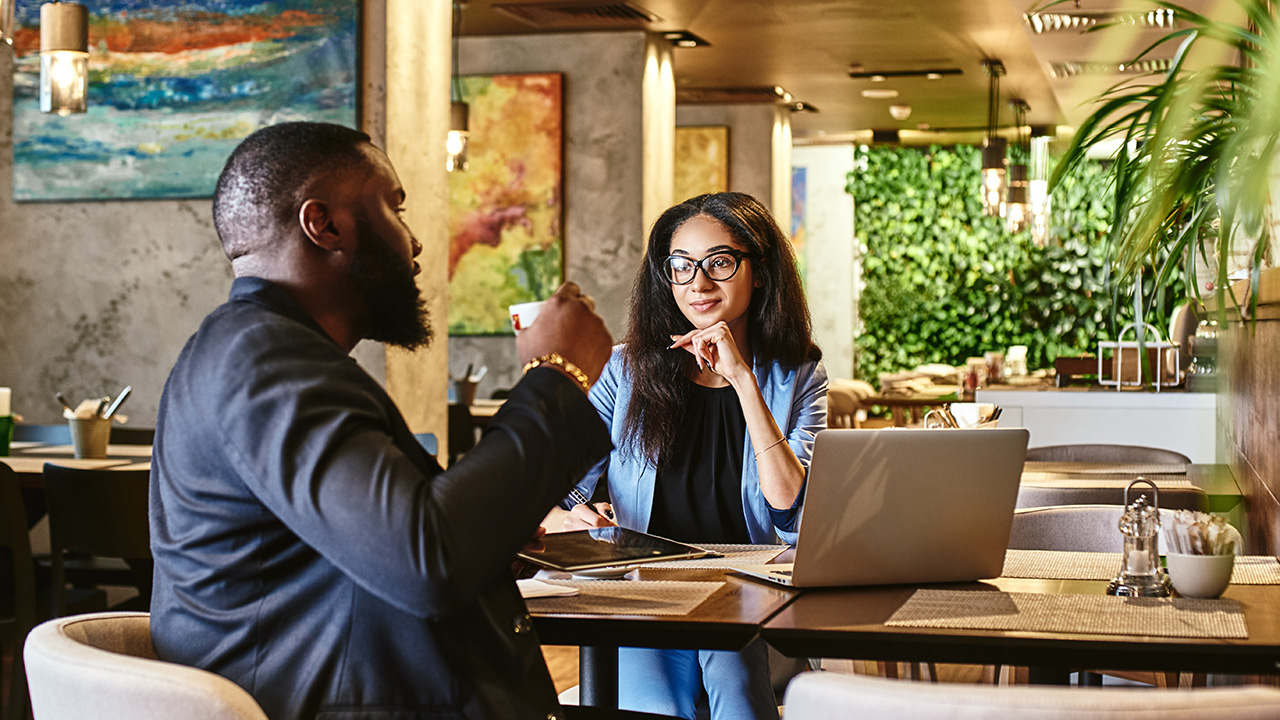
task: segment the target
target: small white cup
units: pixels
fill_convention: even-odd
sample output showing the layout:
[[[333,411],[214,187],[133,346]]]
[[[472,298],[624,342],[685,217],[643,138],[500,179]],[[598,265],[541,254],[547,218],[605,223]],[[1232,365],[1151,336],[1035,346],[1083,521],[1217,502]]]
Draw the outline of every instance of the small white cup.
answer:
[[[545,304],[545,300],[535,302],[522,303],[509,306],[509,313],[513,327],[516,333],[530,326],[536,319]]]
[[[1166,557],[1168,574],[1175,590],[1183,597],[1196,598],[1218,598],[1230,584],[1234,563],[1234,555],[1195,555],[1168,553]]]

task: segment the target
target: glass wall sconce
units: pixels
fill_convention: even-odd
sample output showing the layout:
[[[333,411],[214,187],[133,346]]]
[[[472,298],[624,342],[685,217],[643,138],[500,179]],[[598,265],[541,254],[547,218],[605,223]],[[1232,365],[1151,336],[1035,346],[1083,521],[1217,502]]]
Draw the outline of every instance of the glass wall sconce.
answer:
[[[452,101],[451,105],[450,118],[450,128],[446,140],[446,170],[450,172],[461,171],[466,172],[469,168],[467,153],[469,138],[469,105],[464,102]]]
[[[54,2],[42,5],[40,13],[41,58],[40,73],[40,107],[42,112],[63,115],[87,112],[88,60],[88,10],[83,4]]]

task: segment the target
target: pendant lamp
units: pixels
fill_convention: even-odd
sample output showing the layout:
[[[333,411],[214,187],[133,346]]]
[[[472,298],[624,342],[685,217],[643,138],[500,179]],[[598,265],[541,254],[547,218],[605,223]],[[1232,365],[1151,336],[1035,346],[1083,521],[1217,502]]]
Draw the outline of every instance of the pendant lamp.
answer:
[[[1030,224],[1033,241],[1037,247],[1043,247],[1047,244],[1050,201],[1048,190],[1048,148],[1051,138],[1046,135],[1031,138],[1030,145],[1030,167],[1029,196]]]
[[[470,168],[467,154],[469,139],[469,106],[463,99],[461,80],[459,72],[459,53],[462,4],[455,1],[452,6],[453,17],[452,38],[452,70],[450,120],[450,127],[446,140],[446,172],[466,171]]]
[[[55,2],[42,5],[40,11],[40,110],[45,113],[55,113],[62,116],[87,112],[88,60],[88,10],[83,4]]]
[[[1009,167],[1008,184],[1005,206],[1000,213],[1005,218],[1006,228],[1013,235],[1026,229],[1030,221],[1028,160],[1029,146],[1024,140],[1023,128],[1029,107],[1025,101],[1019,99],[1010,101],[1014,116],[1014,127],[1016,135],[1016,151],[1014,161]]]
[[[981,195],[984,214],[993,218],[1000,215],[1007,191],[1005,158],[1006,144],[1005,139],[997,135],[999,119],[999,78],[1005,74],[1005,68],[1000,60],[983,60],[983,66],[988,74],[989,81],[987,131],[982,156],[982,180]]]

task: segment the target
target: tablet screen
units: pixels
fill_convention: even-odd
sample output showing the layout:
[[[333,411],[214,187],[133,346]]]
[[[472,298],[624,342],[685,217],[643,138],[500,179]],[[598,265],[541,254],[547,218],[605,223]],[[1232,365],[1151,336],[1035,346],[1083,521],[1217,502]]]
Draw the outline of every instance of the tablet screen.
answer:
[[[634,530],[614,526],[578,531],[548,534],[541,538],[544,548],[541,552],[520,552],[520,557],[540,566],[567,571],[668,560],[697,558],[709,554],[706,550]]]

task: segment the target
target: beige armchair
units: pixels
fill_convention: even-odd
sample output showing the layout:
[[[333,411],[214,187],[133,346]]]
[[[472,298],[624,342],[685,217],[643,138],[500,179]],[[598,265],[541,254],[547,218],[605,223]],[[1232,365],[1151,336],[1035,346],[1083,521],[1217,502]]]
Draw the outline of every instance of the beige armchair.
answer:
[[[37,626],[28,636],[24,652],[32,708],[36,720],[266,720],[266,715],[248,693],[232,682],[207,671],[157,660],[151,643],[148,613],[96,613],[55,619]]]

